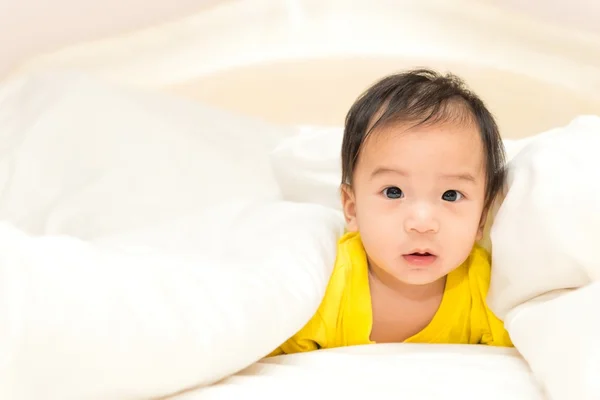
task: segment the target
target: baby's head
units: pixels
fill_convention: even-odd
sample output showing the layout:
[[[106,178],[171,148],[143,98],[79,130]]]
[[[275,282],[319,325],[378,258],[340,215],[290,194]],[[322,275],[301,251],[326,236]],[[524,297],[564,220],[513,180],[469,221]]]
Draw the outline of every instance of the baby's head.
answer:
[[[451,75],[443,76],[428,70],[415,70],[384,78],[366,91],[353,105],[347,114],[342,149],[342,201],[348,231],[359,231],[371,265],[403,283],[420,285],[433,282],[446,275],[465,261],[482,232],[487,210],[504,184],[504,147],[493,117],[480,99],[466,88],[458,77]]]

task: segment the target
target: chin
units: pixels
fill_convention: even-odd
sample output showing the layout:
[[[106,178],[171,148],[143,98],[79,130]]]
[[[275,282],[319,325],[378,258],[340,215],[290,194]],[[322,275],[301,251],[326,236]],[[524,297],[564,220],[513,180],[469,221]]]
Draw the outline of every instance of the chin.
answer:
[[[403,282],[408,285],[418,286],[422,286],[434,283],[435,282],[442,278],[437,276],[435,277],[411,277],[407,279],[402,279]]]
[[[445,276],[443,269],[440,264],[434,263],[433,265],[422,267],[418,266],[406,265],[406,264],[399,266],[399,270],[394,274],[396,279],[405,284],[412,285],[427,285],[437,281]]]
[[[409,269],[400,274],[396,274],[394,278],[406,285],[427,285],[437,281],[443,277],[437,271],[425,270],[426,269],[411,270]]]

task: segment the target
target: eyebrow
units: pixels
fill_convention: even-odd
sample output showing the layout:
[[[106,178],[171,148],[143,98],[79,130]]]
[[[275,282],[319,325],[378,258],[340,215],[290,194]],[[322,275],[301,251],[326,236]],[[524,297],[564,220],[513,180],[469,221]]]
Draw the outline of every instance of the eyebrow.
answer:
[[[475,183],[476,181],[475,177],[472,174],[468,173],[462,173],[458,174],[442,174],[441,177],[445,179],[455,180],[459,180],[469,182]]]
[[[398,169],[387,167],[377,167],[370,175],[371,179],[372,179],[379,175],[392,174],[394,174],[404,176],[408,176],[408,175],[405,171]]]
[[[393,168],[387,167],[378,167],[371,173],[370,178],[372,179],[379,175],[392,174],[400,175],[405,177],[409,175],[408,173],[400,169]],[[440,177],[444,179],[453,180],[457,180],[474,183],[477,182],[475,178],[472,174],[468,173],[459,173],[457,174],[441,174]]]

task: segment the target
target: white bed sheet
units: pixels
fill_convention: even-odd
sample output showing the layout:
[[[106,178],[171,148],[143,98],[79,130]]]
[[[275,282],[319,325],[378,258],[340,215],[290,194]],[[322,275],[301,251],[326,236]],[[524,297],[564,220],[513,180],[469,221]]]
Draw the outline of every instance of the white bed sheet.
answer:
[[[261,398],[310,399],[362,398],[415,400],[428,399],[544,400],[544,395],[532,376],[527,365],[514,349],[455,345],[378,344],[325,350],[315,352],[282,356],[266,359],[215,385],[174,396],[169,400],[213,400]]]

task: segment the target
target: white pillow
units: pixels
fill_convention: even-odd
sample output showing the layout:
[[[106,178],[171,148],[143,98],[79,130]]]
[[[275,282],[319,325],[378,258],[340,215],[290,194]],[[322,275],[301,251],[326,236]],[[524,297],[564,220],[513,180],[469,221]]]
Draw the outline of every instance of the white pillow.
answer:
[[[77,74],[64,72],[18,78],[0,87],[0,217],[33,234],[68,234],[89,239],[133,229],[142,229],[150,223],[166,220],[199,209],[204,209],[230,199],[255,198],[277,198],[279,193],[267,156],[279,140],[294,131],[161,94],[145,93],[114,86]]]
[[[212,248],[202,241],[196,242],[196,251],[178,253],[174,247],[161,251],[151,247],[132,247],[136,242],[131,235],[128,242],[106,241],[94,245],[71,237],[31,237],[5,224],[0,225],[0,370],[0,398],[14,400],[46,399],[51,400],[116,400],[157,398],[192,387],[213,383],[250,365],[264,356],[303,326],[315,312],[322,298],[335,259],[336,243],[344,228],[341,213],[316,205],[258,201],[230,207],[231,219],[223,222],[228,233],[227,240]],[[188,244],[213,229],[202,224],[187,224]],[[161,236],[158,230],[141,239]],[[171,231],[162,232],[166,239]]]
[[[271,161],[276,178],[284,198],[291,201],[314,203],[341,210],[339,187],[341,180],[341,147],[343,135],[343,128],[300,127],[298,133],[281,141],[271,154]]]
[[[600,386],[597,381],[600,364],[600,313],[597,308],[600,303],[600,263],[596,249],[600,240],[600,162],[598,156],[600,148],[600,117],[586,116],[575,119],[567,126],[548,133],[525,146],[509,165],[508,190],[496,216],[491,232],[493,247],[493,266],[489,302],[496,314],[503,319],[516,346],[525,357],[553,400],[582,399],[600,399]],[[564,293],[574,289],[574,293]]]
[[[491,232],[494,249],[494,280],[490,289],[495,309],[502,315],[526,301],[554,290],[580,287],[600,277],[600,265],[593,251],[599,241],[600,219],[600,163],[597,158],[600,147],[600,117],[587,116],[577,118],[563,128],[554,130],[527,145],[510,163],[507,182],[508,190],[496,215],[496,220]]]

